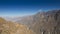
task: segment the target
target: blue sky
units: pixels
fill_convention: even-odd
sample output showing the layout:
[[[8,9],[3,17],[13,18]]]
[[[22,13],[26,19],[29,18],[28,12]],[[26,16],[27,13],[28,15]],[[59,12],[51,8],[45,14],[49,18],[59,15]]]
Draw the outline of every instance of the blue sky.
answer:
[[[60,9],[60,0],[0,0],[0,16],[20,16],[31,15],[36,13],[40,10],[49,10],[56,9]]]

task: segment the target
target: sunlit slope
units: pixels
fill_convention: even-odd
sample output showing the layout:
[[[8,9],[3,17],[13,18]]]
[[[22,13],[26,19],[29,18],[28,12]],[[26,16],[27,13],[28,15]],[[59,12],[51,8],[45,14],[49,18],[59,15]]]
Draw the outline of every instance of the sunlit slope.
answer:
[[[10,22],[5,21],[3,18],[0,18],[0,34],[35,34],[32,30],[28,30],[30,29],[26,26],[21,24]]]

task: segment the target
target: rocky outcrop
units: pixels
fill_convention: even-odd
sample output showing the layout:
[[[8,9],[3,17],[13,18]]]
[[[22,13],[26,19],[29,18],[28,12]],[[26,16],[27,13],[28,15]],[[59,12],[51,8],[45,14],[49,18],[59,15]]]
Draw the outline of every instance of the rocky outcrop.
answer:
[[[33,20],[34,25],[31,27],[33,31],[34,30],[36,33],[40,34],[44,34],[42,33],[47,34],[60,34],[60,26],[59,28],[60,24],[60,17],[59,19],[60,15],[60,10],[53,10],[50,12],[51,11],[46,12],[38,13],[34,16],[34,22]]]

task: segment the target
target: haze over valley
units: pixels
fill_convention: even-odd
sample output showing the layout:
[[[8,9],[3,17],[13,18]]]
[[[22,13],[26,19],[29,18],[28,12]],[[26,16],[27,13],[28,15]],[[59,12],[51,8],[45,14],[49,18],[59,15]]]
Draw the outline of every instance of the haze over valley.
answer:
[[[60,0],[0,0],[0,34],[60,34]]]

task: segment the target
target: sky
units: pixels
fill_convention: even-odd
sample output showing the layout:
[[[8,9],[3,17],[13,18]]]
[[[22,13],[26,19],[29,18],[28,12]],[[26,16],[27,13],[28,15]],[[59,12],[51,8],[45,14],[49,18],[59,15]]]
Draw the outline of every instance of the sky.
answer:
[[[45,11],[47,10],[60,9],[60,0],[0,0],[0,16],[6,17],[4,16],[11,16],[9,17],[13,16],[13,17],[17,16],[21,16],[32,15],[42,10],[46,10]]]

